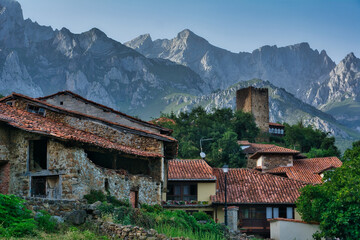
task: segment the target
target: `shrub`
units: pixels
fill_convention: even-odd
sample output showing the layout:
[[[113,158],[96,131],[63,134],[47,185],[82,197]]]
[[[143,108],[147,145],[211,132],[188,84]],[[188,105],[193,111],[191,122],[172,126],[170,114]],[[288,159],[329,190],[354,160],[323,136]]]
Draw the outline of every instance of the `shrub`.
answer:
[[[198,221],[211,221],[210,216],[203,212],[194,212],[192,216]]]
[[[35,219],[39,228],[40,229],[48,233],[51,233],[56,231],[57,222],[53,219],[52,219],[50,214],[49,214],[45,211],[41,210],[38,214]]]
[[[23,204],[24,200],[14,195],[4,195],[0,194],[0,223],[2,224],[0,232],[0,236],[11,236],[20,237],[28,235],[35,235],[36,224],[34,220],[31,215],[31,211],[25,208]]]
[[[107,200],[105,195],[102,191],[98,190],[91,190],[89,194],[84,195],[84,197],[87,201],[90,204],[94,203],[98,201],[99,201],[103,202]]]

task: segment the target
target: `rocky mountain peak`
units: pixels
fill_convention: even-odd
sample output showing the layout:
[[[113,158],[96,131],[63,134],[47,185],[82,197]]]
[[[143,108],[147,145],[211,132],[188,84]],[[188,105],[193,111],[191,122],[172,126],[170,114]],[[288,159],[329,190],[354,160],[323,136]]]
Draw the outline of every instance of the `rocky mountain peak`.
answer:
[[[142,35],[141,35],[132,40],[125,43],[124,44],[129,47],[140,52],[142,52],[142,50],[145,50],[152,47],[153,46],[153,42],[151,37],[150,34],[144,34]]]
[[[207,40],[197,35],[190,30],[188,29],[184,29],[184,30],[178,33],[176,38],[173,40],[181,40],[190,43],[202,43],[209,44]]]

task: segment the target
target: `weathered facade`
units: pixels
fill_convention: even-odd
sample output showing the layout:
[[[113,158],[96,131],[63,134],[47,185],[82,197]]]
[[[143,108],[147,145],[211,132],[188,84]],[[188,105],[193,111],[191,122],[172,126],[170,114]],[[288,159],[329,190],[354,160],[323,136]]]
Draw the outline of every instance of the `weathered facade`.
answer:
[[[81,199],[92,190],[101,190],[120,199],[128,199],[131,195],[136,206],[141,203],[155,204],[160,203],[162,194],[166,188],[166,171],[167,157],[176,155],[177,144],[176,140],[166,135],[159,133],[161,128],[154,127],[153,131],[146,130],[147,124],[141,129],[58,107],[42,101],[18,94],[13,94],[0,100],[0,127],[0,191],[25,197],[37,197],[50,199],[73,200]]]
[[[239,89],[236,93],[236,109],[246,112],[252,113],[255,119],[255,122],[262,132],[267,133],[269,130],[269,107],[268,88],[259,88],[249,87],[247,88]]]

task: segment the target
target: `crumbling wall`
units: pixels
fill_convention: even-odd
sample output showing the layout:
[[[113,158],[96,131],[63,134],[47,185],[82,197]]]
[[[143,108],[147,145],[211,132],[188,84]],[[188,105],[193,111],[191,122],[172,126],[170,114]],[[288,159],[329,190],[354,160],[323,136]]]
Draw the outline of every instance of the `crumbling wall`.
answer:
[[[75,128],[90,132],[110,140],[110,141],[118,143],[127,146],[135,148],[146,151],[154,152],[158,153],[163,154],[161,145],[161,141],[157,140],[153,138],[145,137],[121,131],[109,126],[90,120],[84,119],[80,121],[79,119],[70,116],[66,116],[65,119],[66,123]]]
[[[52,97],[45,100],[48,103],[60,107],[70,110],[79,112],[96,117],[105,119],[109,121],[141,129],[146,130],[157,133],[161,132],[158,129],[138,123],[118,114],[112,112],[106,109],[77,99],[69,95],[56,95]]]
[[[236,95],[236,102],[237,110],[243,110],[241,111],[252,113],[255,119],[255,122],[262,132],[269,132],[269,111],[268,88],[259,88],[250,87],[246,88],[237,90]]]
[[[50,110],[46,109],[45,117],[53,120],[57,122],[66,124],[78,129],[93,133],[97,135],[108,139],[111,141],[127,146],[141,150],[154,152],[164,154],[162,148],[161,141],[151,137],[147,137],[120,130],[105,124],[100,121],[93,120],[84,118],[80,119],[80,118],[63,113]],[[24,100],[20,99],[15,101],[15,107],[23,110],[27,110],[27,105],[33,103],[28,103]]]

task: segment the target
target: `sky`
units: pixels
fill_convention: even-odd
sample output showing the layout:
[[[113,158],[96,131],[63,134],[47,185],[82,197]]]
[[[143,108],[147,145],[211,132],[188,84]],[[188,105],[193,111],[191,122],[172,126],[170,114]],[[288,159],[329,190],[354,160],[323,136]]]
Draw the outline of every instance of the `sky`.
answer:
[[[171,39],[184,29],[189,29],[198,35],[206,39],[213,45],[235,52],[250,52],[264,45],[276,45],[280,47],[307,41],[313,49],[323,50],[337,63],[343,59],[348,53],[353,52],[360,59],[360,0],[26,0],[18,0],[22,6],[24,18],[28,18],[42,25],[46,25],[58,29],[65,27],[75,33],[85,32],[94,27],[98,28],[114,39],[123,43],[132,39],[142,34],[149,33],[153,40],[166,38]]]

